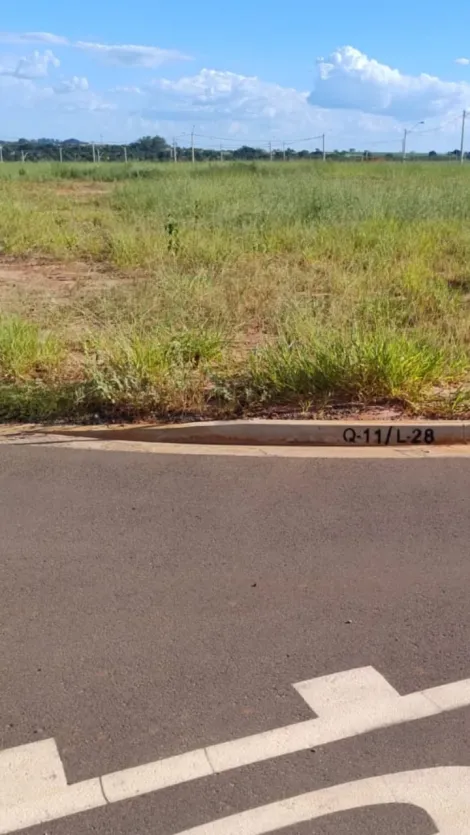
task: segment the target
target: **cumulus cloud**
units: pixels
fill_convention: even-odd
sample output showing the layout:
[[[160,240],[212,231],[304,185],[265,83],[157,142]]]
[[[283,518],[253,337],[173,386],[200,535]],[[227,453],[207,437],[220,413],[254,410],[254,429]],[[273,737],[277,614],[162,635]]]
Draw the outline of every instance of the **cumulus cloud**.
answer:
[[[353,46],[345,46],[336,50],[326,59],[320,58],[317,63],[318,76],[309,100],[310,104],[330,108],[351,108],[371,113],[386,113],[400,119],[405,119],[435,116],[470,102],[470,85],[465,82],[449,82],[425,73],[415,76],[411,76],[369,57]]]
[[[455,59],[455,63],[461,65],[466,66],[470,65],[470,59],[465,57],[462,57]]]
[[[23,79],[30,79],[43,78],[48,75],[49,68],[56,68],[60,66],[60,61],[51,50],[47,50],[42,53],[36,50],[29,55],[8,61],[4,66],[0,68],[0,74],[6,76],[11,76]]]
[[[24,78],[39,78],[47,76],[49,67],[56,68],[60,66],[60,61],[51,50],[47,50],[42,54],[38,51],[34,51],[31,55],[20,58],[15,73],[18,76]]]
[[[462,109],[470,105],[470,81],[448,82],[430,75],[410,76],[369,57],[353,47],[341,47],[326,58],[318,59],[316,78],[311,92],[287,87],[255,76],[208,68],[175,79],[156,77],[146,82],[140,76],[134,84],[134,74],[121,72],[118,85],[100,93],[81,73],[45,83],[44,78],[60,65],[51,49],[33,52],[30,56],[0,59],[0,80],[3,113],[14,134],[73,135],[89,140],[101,133],[112,141],[125,141],[147,133],[187,137],[195,124],[199,144],[219,147],[221,137],[226,148],[242,144],[292,143],[295,148],[321,146],[320,135],[326,134],[326,148],[373,147],[376,141],[383,150],[399,149],[404,126],[425,118],[427,130],[442,131],[434,136],[413,134],[414,147],[454,148]],[[106,45],[89,41],[72,42],[51,33],[25,33],[17,43],[25,44],[28,38],[52,47],[55,38],[75,52],[70,54],[86,53],[123,68],[152,68],[179,54],[155,47],[132,45]]]
[[[52,88],[56,94],[67,94],[79,91],[87,91],[89,88],[88,78],[84,77],[74,76],[71,78],[62,80]]]
[[[307,114],[306,102],[308,94],[272,83],[263,81],[256,77],[209,69],[203,69],[196,75],[183,77],[175,81],[163,79],[154,82],[151,88],[174,100],[175,106],[181,109],[193,109],[200,111],[223,113],[237,118],[237,114],[242,113],[245,118],[273,118],[280,115],[292,114],[300,110]]]
[[[352,111],[328,110],[310,105],[308,92],[286,87],[257,78],[220,70],[203,69],[199,73],[174,80],[157,79],[145,86],[142,92],[147,96],[139,100],[137,110],[135,99],[129,98],[129,105],[135,124],[140,118],[141,130],[170,136],[191,130],[191,126],[195,123],[199,143],[208,145],[221,144],[214,137],[226,137],[226,147],[233,147],[242,143],[267,145],[268,141],[277,142],[279,147],[284,143],[298,142],[295,147],[315,147],[321,143],[320,134],[330,133],[330,144],[342,145],[332,136],[340,131],[344,142],[352,146],[360,133],[367,133],[370,139],[387,132],[389,136],[401,136],[401,128],[390,117],[377,114],[365,115]]]

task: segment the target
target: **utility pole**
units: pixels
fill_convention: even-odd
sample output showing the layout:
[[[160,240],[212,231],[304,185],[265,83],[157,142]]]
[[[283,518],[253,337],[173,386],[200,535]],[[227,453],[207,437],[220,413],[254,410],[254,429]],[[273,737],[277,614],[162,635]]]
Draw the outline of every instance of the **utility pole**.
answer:
[[[406,154],[407,138],[410,133],[415,130],[417,126],[424,124],[424,120],[420,120],[410,129],[405,128],[403,137],[402,146],[402,161],[405,162],[406,158]]]
[[[96,143],[92,142],[92,155],[93,163],[96,163],[96,157],[95,144]]]
[[[177,161],[177,151],[176,140],[174,137],[173,142],[173,160],[175,164]]]
[[[195,164],[195,157],[194,138],[194,130],[195,126],[193,126],[191,134],[191,154],[192,164]]]
[[[63,161],[63,153],[62,148],[63,147],[59,146],[59,160],[61,164]]]
[[[3,147],[4,146],[0,145],[0,163],[3,163]]]
[[[224,159],[223,152],[223,148],[221,143],[220,148],[220,160],[222,163]]]
[[[462,117],[461,137],[460,156],[460,163],[463,164],[464,160],[464,154],[465,132],[465,127],[467,114],[466,110],[463,110]]]
[[[283,161],[286,161],[286,151],[285,142],[282,143],[283,155]]]
[[[26,154],[24,150],[22,150],[21,153],[21,160],[24,165],[26,158]]]
[[[322,158],[325,163],[326,160],[325,139],[325,134],[323,132],[322,137]]]
[[[127,151],[127,146],[123,146],[124,156],[124,160],[126,164],[128,162]]]
[[[271,162],[273,159],[272,144],[273,143],[269,142],[269,155]]]
[[[406,146],[407,140],[408,130],[409,129],[405,128],[402,143],[402,161],[405,162],[406,156]]]

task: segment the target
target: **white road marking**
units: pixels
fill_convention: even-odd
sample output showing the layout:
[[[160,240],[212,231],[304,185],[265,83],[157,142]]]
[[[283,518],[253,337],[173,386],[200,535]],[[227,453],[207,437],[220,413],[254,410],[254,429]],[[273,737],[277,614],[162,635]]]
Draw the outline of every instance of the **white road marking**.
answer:
[[[101,788],[99,778],[68,786],[65,773],[55,741],[49,739],[5,750],[0,753],[0,833],[6,833],[102,806],[106,804]]]
[[[22,802],[25,796],[38,798],[47,793],[65,789],[67,785],[65,774],[60,756],[54,739],[49,739],[5,750],[0,752],[0,773],[1,777],[0,794],[2,805],[10,806]]]
[[[321,715],[332,709],[336,712],[345,706],[350,707],[357,703],[383,702],[400,698],[399,693],[389,684],[385,678],[372,667],[364,667],[301,682],[293,685],[295,689],[307,703],[316,714]]]
[[[441,835],[470,835],[470,768],[460,767],[445,767],[397,773],[343,784],[326,789],[311,792],[250,810],[180,832],[179,835],[262,835],[339,812],[382,804],[412,804],[422,809],[431,817]]]
[[[203,748],[188,753],[106,775],[102,779],[102,785],[105,796],[109,802],[114,802],[207,776],[213,775],[213,771]]]
[[[404,723],[470,705],[470,679],[402,696],[373,667],[365,667],[298,683],[293,686],[319,718],[313,719],[185,753],[69,786],[55,742],[51,739],[21,746],[0,752],[0,835],[45,822],[203,777],[296,752],[318,745],[356,736],[377,729]]]
[[[399,724],[433,715],[442,711],[436,703],[420,692],[401,697],[375,669],[367,667],[298,683],[295,688],[319,718],[313,719],[208,747],[206,751],[215,772],[220,772],[289,754],[391,725]],[[470,705],[470,691],[466,703]]]
[[[0,833],[9,833],[39,824],[59,819],[106,805],[106,800],[102,792],[99,777],[69,786],[59,791],[47,793],[40,797],[33,799],[28,795],[23,802],[9,807],[0,807]]]
[[[470,679],[469,679],[451,684],[440,686],[423,691],[423,695],[434,703],[443,711],[454,710],[466,706],[470,704]]]

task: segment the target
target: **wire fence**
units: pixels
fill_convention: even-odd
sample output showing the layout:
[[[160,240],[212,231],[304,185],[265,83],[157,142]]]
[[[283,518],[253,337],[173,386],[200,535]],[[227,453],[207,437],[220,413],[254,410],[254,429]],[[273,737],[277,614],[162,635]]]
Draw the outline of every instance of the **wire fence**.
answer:
[[[465,131],[467,114],[465,110],[461,116],[453,117],[439,124],[429,126],[421,120],[411,127],[404,128],[401,136],[396,134],[387,138],[367,141],[366,149],[360,150],[353,147],[345,148],[345,135],[326,132],[312,136],[285,138],[250,138],[235,136],[222,136],[187,131],[173,137],[170,143],[160,137],[146,137],[131,143],[113,142],[83,142],[76,140],[52,140],[0,139],[0,163],[15,161],[25,163],[45,160],[61,162],[101,162],[160,161],[187,162],[268,159],[286,161],[296,158],[345,159],[366,160],[419,158],[456,160],[463,161],[470,158],[470,153],[465,153]],[[424,149],[422,137],[426,137],[426,146],[430,145],[428,139],[434,136],[441,141],[444,134],[450,146],[447,151],[435,151],[431,146]]]

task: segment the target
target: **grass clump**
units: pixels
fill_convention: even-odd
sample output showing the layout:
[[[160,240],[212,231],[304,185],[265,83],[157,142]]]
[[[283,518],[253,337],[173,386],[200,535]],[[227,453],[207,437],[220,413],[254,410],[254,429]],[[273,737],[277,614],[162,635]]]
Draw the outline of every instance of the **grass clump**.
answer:
[[[97,401],[110,412],[114,409],[135,414],[156,413],[161,414],[167,411],[192,411],[204,408],[204,396],[210,370],[216,369],[223,356],[223,337],[216,332],[191,330],[169,331],[154,329],[148,333],[133,327],[113,329],[98,337],[90,336],[86,346],[85,378]]]
[[[65,346],[57,335],[43,330],[35,323],[26,321],[17,316],[7,315],[0,315],[0,376],[3,381],[31,380],[39,377],[51,379],[58,373],[66,355]]]
[[[315,332],[295,337],[284,333],[271,345],[255,353],[252,357],[249,379],[252,391],[258,396],[271,402],[294,400],[298,398],[327,401],[331,398],[362,403],[386,399],[393,400],[412,401],[437,383],[456,381],[464,375],[467,364],[463,355],[452,356],[443,348],[435,344],[423,334],[409,335],[390,330],[379,329],[371,331],[355,329],[346,332]]]

